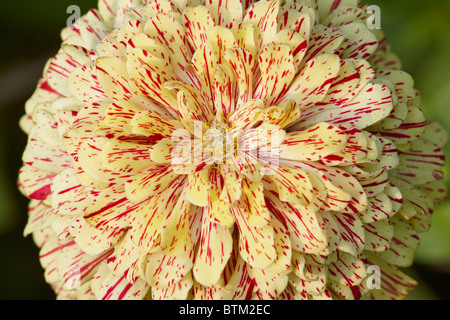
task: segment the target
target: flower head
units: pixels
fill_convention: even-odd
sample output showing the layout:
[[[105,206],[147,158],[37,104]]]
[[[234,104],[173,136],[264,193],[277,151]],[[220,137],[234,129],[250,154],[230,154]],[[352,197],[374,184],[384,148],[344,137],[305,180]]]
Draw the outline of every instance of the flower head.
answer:
[[[28,102],[20,125],[29,137],[19,178],[19,187],[30,200],[29,221],[24,234],[33,234],[47,280],[61,299],[324,299],[403,298],[416,283],[398,268],[410,266],[419,243],[418,233],[428,230],[433,206],[445,197],[445,186],[442,182],[444,132],[438,124],[427,121],[420,109],[420,98],[409,75],[401,70],[399,59],[390,51],[382,31],[368,29],[366,7],[356,0],[240,1],[99,0],[98,6],[62,32],[62,49],[49,62],[34,94]],[[371,268],[381,271],[378,287],[371,282]]]

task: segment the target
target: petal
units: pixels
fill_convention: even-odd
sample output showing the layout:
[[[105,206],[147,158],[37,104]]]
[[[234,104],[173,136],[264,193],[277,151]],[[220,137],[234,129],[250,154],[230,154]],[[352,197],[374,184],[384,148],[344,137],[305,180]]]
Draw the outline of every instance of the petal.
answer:
[[[181,23],[175,18],[165,13],[159,13],[147,21],[144,28],[145,33],[153,39],[166,46],[170,54],[170,60],[174,69],[181,68],[183,69],[189,63],[190,59],[186,44],[187,44],[185,30]]]
[[[175,173],[170,166],[156,166],[152,169],[150,169],[148,173],[144,173],[137,175],[133,176],[133,178],[130,182],[126,183],[125,187],[127,198],[134,202],[138,202],[143,200],[162,191],[174,180],[179,176]]]
[[[269,223],[274,227],[274,242],[277,254],[277,257],[273,263],[264,270],[268,272],[268,274],[279,275],[286,275],[290,271],[292,254],[292,250],[290,237],[289,230],[283,225],[281,221],[277,219],[273,214]]]
[[[52,207],[55,214],[74,216],[82,215],[91,202],[87,195],[85,190],[77,178],[75,170],[71,169],[67,169],[55,177],[51,188],[52,192]]]
[[[240,108],[244,104],[252,98],[253,92],[253,73],[252,69],[256,61],[251,53],[247,50],[243,48],[234,48],[226,51],[224,55],[224,58],[233,70],[235,74],[237,80],[239,92],[236,103],[236,109]]]
[[[369,299],[392,300],[394,299],[399,300],[407,296],[412,289],[417,285],[417,282],[405,274],[396,266],[388,263],[372,254],[366,253],[366,258],[365,260],[366,264],[378,266],[380,269],[381,278],[379,282],[381,286],[381,290],[372,290],[369,295]]]
[[[185,179],[179,179],[170,184],[167,188],[160,193],[153,196],[141,205],[142,209],[131,211],[130,224],[130,235],[132,240],[135,245],[144,248],[148,251],[152,249],[161,233],[163,224],[168,212],[172,212],[178,200],[182,190],[185,185]]]
[[[119,191],[114,187],[110,187],[97,192],[95,191],[91,192],[90,196],[93,200],[91,204],[86,208],[84,218],[90,225],[98,229],[106,230],[109,229],[124,229],[128,227],[131,215],[134,210],[140,211],[142,206],[141,203],[131,203],[126,197],[124,191]]]
[[[114,276],[109,270],[106,264],[104,264],[99,269],[93,278],[92,285],[93,290],[97,299],[104,300],[141,300],[147,293],[149,289],[148,284],[144,280],[140,279],[133,283],[128,282],[125,273],[123,276],[119,277]]]
[[[120,172],[133,174],[143,171],[151,166],[150,159],[149,146],[145,145],[119,141],[120,140],[113,139],[105,145],[102,151],[103,165],[108,169]]]
[[[242,192],[241,186],[242,178],[238,172],[228,165],[221,165],[220,168],[224,182],[223,188],[220,197],[220,199],[229,203],[234,203],[235,201],[240,199]]]
[[[131,267],[140,257],[140,248],[134,245],[128,232],[127,231],[116,245],[115,243],[113,254],[107,259],[108,266],[112,274],[116,277],[123,276],[121,275],[127,276],[127,280],[130,280],[129,276],[131,275]]]
[[[360,93],[347,103],[339,108],[335,108],[322,110],[319,109],[310,114],[305,113],[301,116],[305,119],[301,120],[295,128],[307,126],[321,121],[325,121],[332,124],[350,126],[359,129],[363,129],[383,119],[389,115],[393,108],[391,91],[384,85],[373,83],[369,83],[362,89]]]
[[[186,195],[188,200],[193,204],[202,207],[208,206],[209,191],[210,187],[209,179],[210,173],[210,167],[205,169],[201,170],[187,176],[189,182]]]
[[[299,71],[301,64],[306,52],[308,45],[307,40],[298,33],[290,28],[282,30],[277,34],[274,43],[286,45],[290,47],[293,59],[293,63],[295,70],[295,74]]]
[[[419,238],[417,233],[411,225],[406,221],[397,216],[391,220],[394,228],[394,236],[391,241],[391,244],[389,250],[382,252],[376,253],[378,256],[388,263],[396,265],[400,267],[410,267],[413,263],[414,258],[416,250],[419,246]]]
[[[209,48],[206,44],[202,44],[198,50],[196,50],[192,58],[192,66],[201,81],[202,90],[207,96],[211,103],[214,96],[214,88],[213,86],[216,69],[219,63],[219,60],[213,50]]]
[[[96,63],[97,69],[97,74],[98,80],[107,96],[114,101],[127,100],[131,98],[132,94],[130,90],[128,85],[129,79],[126,62],[118,58],[110,57],[102,57],[97,59]]]
[[[204,214],[200,246],[198,250],[193,268],[193,273],[196,280],[202,285],[210,287],[216,284],[219,280],[231,254],[233,247],[233,240],[230,230],[220,225],[207,220],[208,218],[206,214]]]
[[[388,129],[382,128],[374,128],[374,131],[378,132],[383,136],[393,141],[397,145],[408,144],[412,142],[423,135],[425,131],[427,126],[427,122],[423,113],[420,109],[414,106],[408,106],[407,114],[400,125],[396,127]]]
[[[216,26],[210,30],[208,34],[208,42],[219,62],[219,64],[223,64],[225,61],[223,58],[225,52],[229,49],[233,48],[237,48],[237,43],[234,37],[233,33],[230,29],[219,26]]]
[[[443,168],[445,161],[444,151],[432,143],[422,139],[417,139],[410,145],[399,147],[400,151],[399,154],[400,164],[395,169],[395,175],[400,177],[405,180],[414,185],[422,184],[431,182],[435,180],[443,180],[443,175],[442,168]]]
[[[248,209],[248,224],[253,227],[262,228],[271,222],[270,213],[266,206],[264,196],[264,188],[262,182],[252,182],[245,178],[242,183],[242,188],[244,196],[243,202],[245,203]]]
[[[358,285],[365,279],[367,275],[365,265],[364,267],[364,262],[349,254],[344,252],[345,253],[339,254],[339,258],[336,262],[330,263],[328,271],[329,277],[331,281],[337,282],[342,285],[350,287]]]
[[[72,223],[69,230],[71,235],[79,248],[85,253],[92,256],[101,254],[112,253],[109,250],[115,246],[122,237],[124,233],[124,229],[115,229],[111,228],[103,230],[98,229],[90,225],[82,218],[77,218]]]
[[[210,221],[221,225],[227,228],[229,228],[234,224],[235,220],[230,210],[231,204],[219,198],[222,190],[223,181],[217,170],[213,170],[210,177],[211,187],[209,193],[209,204],[205,207],[206,213]]]
[[[347,137],[339,127],[327,124],[328,123],[320,123],[305,130],[297,132],[288,132],[285,139],[282,143],[280,149],[280,157],[284,159],[306,161],[318,161],[329,155],[342,151],[347,142]]]
[[[289,203],[280,201],[277,195],[270,194],[266,196],[266,203],[270,211],[286,226],[289,231],[292,249],[302,252],[311,253],[319,253],[327,247],[327,240],[321,228],[316,213],[305,207],[293,203]]]
[[[121,129],[131,133],[132,128],[131,121],[136,113],[141,111],[141,109],[131,102],[125,101],[118,101],[111,104],[106,110],[105,116],[102,121],[100,126],[104,125],[105,126]]]
[[[338,74],[340,69],[340,60],[338,56],[325,54],[326,55],[321,55],[307,62],[306,66],[302,70],[298,76],[293,80],[284,98],[286,100],[292,99],[303,109],[308,107],[323,100],[333,81]]]
[[[183,279],[193,266],[193,256],[192,252],[188,251],[176,256],[171,256],[165,255],[162,251],[158,251],[150,254],[147,259],[146,268],[146,278],[149,285],[159,287],[166,288],[176,284]]]
[[[184,10],[182,18],[182,23],[186,29],[186,36],[194,50],[198,50],[207,40],[209,31],[213,28],[215,24],[210,12],[207,7],[199,5],[201,6],[189,7]]]
[[[159,141],[163,138],[170,138],[175,130],[183,128],[179,121],[169,119],[165,119],[159,116],[155,113],[151,111],[143,111],[136,114],[133,118],[131,122],[132,132],[136,134],[142,134],[146,136],[153,142]]]
[[[36,200],[32,199],[28,205],[28,220],[23,232],[24,237],[39,231],[45,228],[45,224],[49,217],[52,215],[51,208],[49,208],[44,205],[42,200]]]
[[[67,84],[67,88],[71,95],[77,98],[81,101],[85,103],[91,103],[101,101],[108,101],[107,96],[100,82],[98,81],[97,77],[96,66],[80,66],[75,69],[69,76]]]
[[[167,288],[153,287],[151,293],[152,291],[152,300],[187,300],[191,290],[194,284],[192,277],[189,272],[182,280],[175,284]]]
[[[250,127],[257,122],[256,116],[263,110],[264,106],[263,101],[256,99],[252,99],[243,104],[241,107],[237,108],[234,112],[229,115],[228,123],[232,123],[236,127],[244,129]]]
[[[311,34],[309,38],[308,49],[303,60],[305,63],[322,55],[338,54],[338,50],[342,44],[345,38],[341,32],[337,29],[328,28],[320,24],[315,24]],[[308,19],[305,20],[301,18],[296,21],[296,29],[298,29],[300,22],[308,22]],[[311,24],[316,23],[310,19]],[[302,26],[299,28],[303,29]]]
[[[77,29],[80,36],[82,40],[83,45],[86,49],[93,50],[110,32],[109,28],[104,24],[102,19],[96,9],[92,9],[72,26]]]
[[[29,140],[22,157],[23,162],[34,167],[34,168],[49,172],[58,173],[63,171],[67,168],[72,167],[72,161],[71,157],[58,146],[58,147],[50,145],[44,141],[37,137],[31,137]]]
[[[213,18],[216,25],[225,27],[230,29],[237,23],[239,23],[242,18],[243,10],[242,4],[240,0],[236,0],[223,2],[218,2],[210,0],[205,1],[205,5],[211,13]]]
[[[263,228],[257,228],[249,225],[247,219],[247,213],[244,207],[237,202],[231,209],[235,217],[237,225],[239,229],[239,251],[242,257],[247,263],[256,268],[265,268],[274,262],[276,258],[276,251],[274,243],[274,231],[272,226],[268,225]]]
[[[25,165],[19,170],[18,187],[22,193],[26,196],[31,199],[40,200],[44,200],[51,195],[51,187],[53,179],[57,174],[41,170],[28,165]]]
[[[270,43],[263,48],[259,56],[259,67],[261,72],[261,76],[260,80],[255,88],[254,97],[262,100],[265,106],[271,106],[277,103],[277,102],[281,96],[280,95],[288,90],[290,84],[293,79],[295,74],[294,58],[289,46],[280,44]]]
[[[168,109],[173,115],[177,115],[177,101],[176,96],[172,94],[169,90],[164,87],[165,82],[172,80],[176,80],[175,76],[167,62],[155,58],[152,62],[150,69],[142,67],[129,75],[131,81],[129,84],[133,93],[142,95],[155,101]]]
[[[367,205],[367,196],[359,182],[351,175],[339,168],[323,166],[317,163],[302,163],[304,164],[297,163],[291,165],[316,175],[321,181],[327,190],[328,196],[325,205],[333,210],[337,210],[345,212],[356,213],[366,209]]]
[[[378,45],[377,37],[368,27],[366,23],[358,22],[353,22],[340,27],[340,31],[344,33],[346,37],[346,41],[348,44],[342,53],[342,58],[365,59],[369,58],[372,54],[377,49]]]
[[[178,112],[182,119],[183,120],[193,120],[207,122],[208,118],[212,112],[212,106],[208,103],[204,93],[199,91],[193,87],[179,81],[170,81],[166,83],[165,88],[176,91],[177,93],[178,108]]]
[[[250,268],[249,274],[258,289],[256,292],[257,297],[261,300],[275,300],[285,289],[288,284],[288,275],[281,275],[273,274],[269,272],[264,269]]]
[[[364,225],[365,231],[365,250],[373,252],[382,252],[388,250],[390,246],[392,239],[394,235],[394,228],[392,224],[387,220],[381,220],[376,222]]]
[[[267,124],[275,125],[280,127],[285,128],[297,121],[300,117],[300,111],[295,102],[292,100],[281,106],[272,106],[264,109],[256,115],[256,119],[264,122],[260,127],[264,127]]]
[[[356,256],[362,252],[364,248],[365,244],[365,232],[364,227],[360,219],[350,214],[342,213],[335,213],[333,217],[337,224],[339,228],[341,235],[341,241],[338,247],[340,250],[348,253],[354,256]]]
[[[67,82],[70,75],[80,64],[73,60],[71,56],[62,51],[60,51],[51,61],[47,69],[46,77],[48,85],[54,90],[60,94],[64,96],[70,96],[70,93],[67,87]]]
[[[276,1],[267,1],[263,2],[258,2],[253,4],[247,11],[242,21],[246,23],[251,23],[256,26],[261,30],[260,37],[261,44],[264,45],[271,42],[275,36],[277,32],[277,17],[279,10],[279,3]]]
[[[185,252],[189,252],[192,248],[190,228],[189,221],[191,205],[186,196],[186,190],[181,195],[172,211],[167,214],[161,228],[161,244],[163,253],[172,256],[182,254]]]
[[[234,96],[237,91],[237,82],[234,73],[230,67],[222,64],[217,67],[216,72],[214,78],[214,104],[216,112],[217,117],[227,118],[229,114],[235,110],[235,105],[236,101]]]
[[[269,177],[276,187],[278,191],[279,197],[281,201],[289,202],[306,206],[310,204],[312,197],[312,186],[307,174],[304,170],[296,169],[283,166],[280,166],[276,175]]]

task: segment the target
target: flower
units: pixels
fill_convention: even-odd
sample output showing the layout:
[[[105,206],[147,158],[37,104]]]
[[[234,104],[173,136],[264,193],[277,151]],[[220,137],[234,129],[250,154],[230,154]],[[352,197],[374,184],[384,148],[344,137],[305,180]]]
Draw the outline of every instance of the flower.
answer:
[[[410,266],[419,243],[418,233],[428,230],[434,205],[447,195],[442,178],[444,131],[439,124],[425,120],[412,77],[402,70],[398,58],[391,52],[382,31],[368,28],[366,6],[356,0],[238,1],[100,0],[96,9],[90,11],[70,27],[63,30],[61,51],[49,61],[34,94],[27,103],[21,126],[29,137],[19,176],[19,188],[31,201],[25,235],[31,234],[39,247],[46,280],[61,299],[403,299],[416,283],[399,269]]]

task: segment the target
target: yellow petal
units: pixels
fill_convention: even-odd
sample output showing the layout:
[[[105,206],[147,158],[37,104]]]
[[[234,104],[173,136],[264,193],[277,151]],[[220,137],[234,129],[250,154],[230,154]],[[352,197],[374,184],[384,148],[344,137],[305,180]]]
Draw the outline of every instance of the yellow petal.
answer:
[[[188,180],[189,182],[186,195],[188,200],[193,204],[202,207],[208,206],[209,191],[210,187],[209,179],[210,175],[210,167],[207,168],[199,171],[192,174],[188,175]]]
[[[191,250],[192,246],[189,221],[191,205],[186,196],[187,192],[183,192],[177,202],[173,210],[168,213],[162,225],[161,234],[161,240],[162,252],[170,256],[175,256]]]
[[[198,248],[193,270],[194,277],[199,283],[205,286],[214,286],[219,280],[231,254],[233,246],[233,239],[230,230],[220,225],[207,220],[207,216],[204,214],[200,247]]]

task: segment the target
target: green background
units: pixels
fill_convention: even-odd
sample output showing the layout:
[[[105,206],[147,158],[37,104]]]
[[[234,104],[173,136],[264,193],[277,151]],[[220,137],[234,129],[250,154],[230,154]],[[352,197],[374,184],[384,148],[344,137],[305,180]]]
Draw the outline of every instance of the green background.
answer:
[[[70,15],[66,11],[69,5],[78,5],[83,13],[96,6],[96,0],[35,0],[9,1],[0,3],[0,28],[2,36],[0,42],[0,241],[0,299],[54,299],[54,294],[44,280],[43,271],[38,260],[38,250],[30,237],[24,238],[23,231],[27,217],[27,201],[16,189],[17,173],[21,165],[21,156],[26,144],[26,137],[16,125],[24,112],[24,103],[31,96],[46,60],[56,53],[60,44],[59,34]],[[378,5],[381,9],[381,24],[393,49],[403,61],[403,69],[414,77],[417,89],[422,92],[423,108],[429,118],[440,122],[445,128],[450,129],[450,0],[366,0],[368,5]],[[412,292],[409,299],[450,299],[450,201],[437,208],[433,217],[431,230],[421,236],[421,245],[417,254],[415,267],[406,271],[420,281],[420,285]],[[447,161],[445,169],[446,182],[449,186],[450,166]],[[450,157],[450,146],[446,145],[446,156]]]

